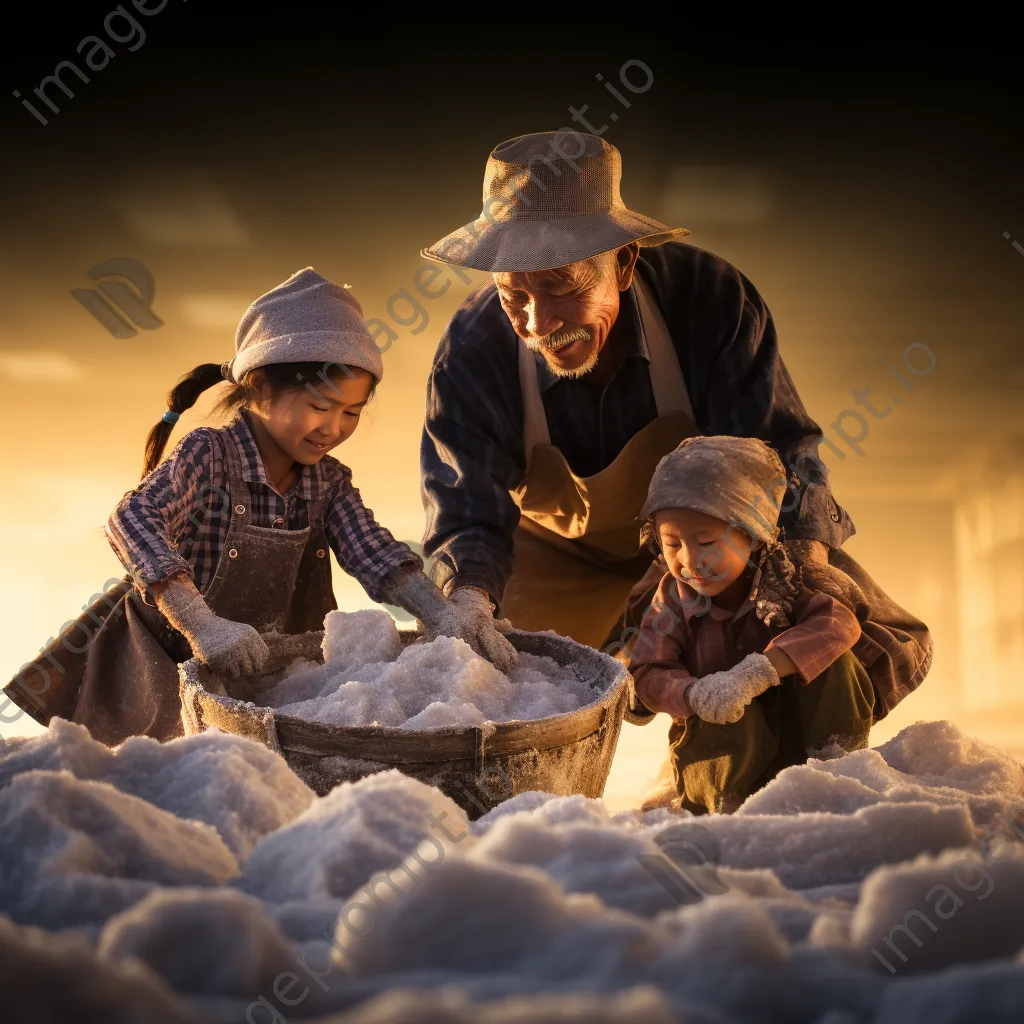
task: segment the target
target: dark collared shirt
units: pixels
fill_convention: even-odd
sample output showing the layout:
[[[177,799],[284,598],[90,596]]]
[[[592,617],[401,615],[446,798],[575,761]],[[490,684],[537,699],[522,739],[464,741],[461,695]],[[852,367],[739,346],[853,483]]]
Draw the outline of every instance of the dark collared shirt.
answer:
[[[422,566],[421,558],[374,520],[373,512],[365,507],[348,468],[329,455],[314,466],[305,466],[296,485],[283,496],[270,486],[259,452],[245,419],[240,413],[229,426],[222,428],[199,428],[186,435],[168,458],[122,499],[109,518],[106,534],[112,548],[139,585],[157,582],[182,572],[191,576],[200,592],[205,592],[214,577],[228,531],[230,514],[225,444],[235,444],[239,451],[243,477],[248,489],[253,526],[302,530],[309,525],[308,505],[321,496],[326,536],[341,566],[358,580],[373,600],[379,599],[384,578],[398,565]]]
[[[521,515],[509,492],[523,479],[526,464],[523,441],[523,403],[518,374],[518,340],[491,283],[470,296],[453,317],[438,348],[428,382],[426,418],[421,447],[421,490],[427,516],[424,549],[436,557],[433,576],[440,585],[474,585],[486,589],[499,603],[513,567],[513,534]],[[780,356],[773,318],[752,284],[734,267],[712,254],[681,242],[641,250],[636,270],[653,293],[667,325],[682,368],[697,425],[703,433],[758,437],[773,445],[791,471],[800,467],[780,520],[787,537],[815,539],[837,548],[855,531],[848,514],[834,503],[823,464],[815,458],[822,433],[806,412]],[[647,349],[632,289],[622,295],[621,311],[606,344],[624,349],[626,358],[606,386],[598,390],[587,378],[556,378],[538,355],[538,379],[552,444],[560,449],[577,476],[590,476],[609,466],[632,436],[656,418],[657,410],[649,375]]]

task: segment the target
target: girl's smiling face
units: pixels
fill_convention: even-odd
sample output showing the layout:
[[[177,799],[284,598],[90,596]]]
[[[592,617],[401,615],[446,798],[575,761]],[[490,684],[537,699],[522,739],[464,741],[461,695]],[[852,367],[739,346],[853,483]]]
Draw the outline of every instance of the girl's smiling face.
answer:
[[[683,580],[699,593],[708,597],[719,595],[738,580],[750,563],[750,555],[756,547],[746,532],[706,513],[684,508],[659,510],[655,516],[655,524],[660,546],[671,573],[677,579]]]
[[[356,371],[350,376],[345,374],[302,387],[274,393],[269,384],[263,383],[259,401],[249,405],[248,409],[280,450],[300,465],[315,465],[329,452],[351,436],[358,425],[361,414],[373,391],[374,379],[368,372]]]

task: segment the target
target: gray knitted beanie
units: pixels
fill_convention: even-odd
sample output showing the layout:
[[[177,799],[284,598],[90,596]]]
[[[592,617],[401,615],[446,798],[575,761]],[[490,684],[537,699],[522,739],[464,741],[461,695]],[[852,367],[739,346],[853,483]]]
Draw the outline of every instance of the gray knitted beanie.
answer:
[[[383,373],[383,363],[380,352],[364,322],[361,307],[350,291],[331,282],[309,267],[300,271],[253,302],[241,318],[236,334],[236,356],[221,369],[226,378],[237,382],[249,370],[271,364],[298,362],[317,362],[358,367],[371,373],[379,383]]]

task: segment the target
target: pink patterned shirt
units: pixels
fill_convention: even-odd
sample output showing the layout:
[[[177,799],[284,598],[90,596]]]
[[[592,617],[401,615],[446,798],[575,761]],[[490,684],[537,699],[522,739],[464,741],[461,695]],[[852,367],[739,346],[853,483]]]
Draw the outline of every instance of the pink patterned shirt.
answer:
[[[719,608],[685,584],[666,573],[641,623],[641,632],[632,653],[631,667],[637,696],[650,711],[664,711],[679,721],[693,715],[685,694],[697,677],[731,668],[749,654],[779,647],[792,659],[804,684],[811,681],[858,641],[862,630],[854,613],[826,594],[803,590],[795,600],[789,629],[767,626],[754,615],[754,602],[749,596],[735,612]]]

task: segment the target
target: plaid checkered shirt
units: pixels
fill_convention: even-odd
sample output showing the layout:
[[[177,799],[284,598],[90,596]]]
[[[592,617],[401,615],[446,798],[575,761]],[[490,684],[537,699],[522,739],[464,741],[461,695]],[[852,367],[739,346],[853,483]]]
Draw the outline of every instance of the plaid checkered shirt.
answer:
[[[109,518],[105,533],[114,551],[141,588],[183,572],[191,576],[200,592],[204,592],[214,577],[229,528],[230,507],[225,443],[237,445],[254,525],[282,529],[302,529],[309,525],[308,504],[323,496],[324,524],[328,540],[342,568],[356,578],[373,600],[379,600],[384,579],[398,565],[423,566],[420,557],[376,521],[353,484],[351,471],[331,456],[326,456],[315,466],[304,466],[298,483],[283,497],[270,486],[258,449],[242,413],[224,428],[200,428],[189,433],[166,459],[120,501]]]
[[[861,638],[861,627],[853,612],[829,595],[803,590],[793,602],[792,625],[785,629],[766,625],[753,614],[754,602],[749,596],[735,612],[720,608],[682,582],[667,573],[641,623],[630,666],[637,696],[648,710],[665,712],[680,720],[692,715],[685,693],[696,678],[735,666],[749,654],[779,648],[791,658],[803,683],[811,682]]]

